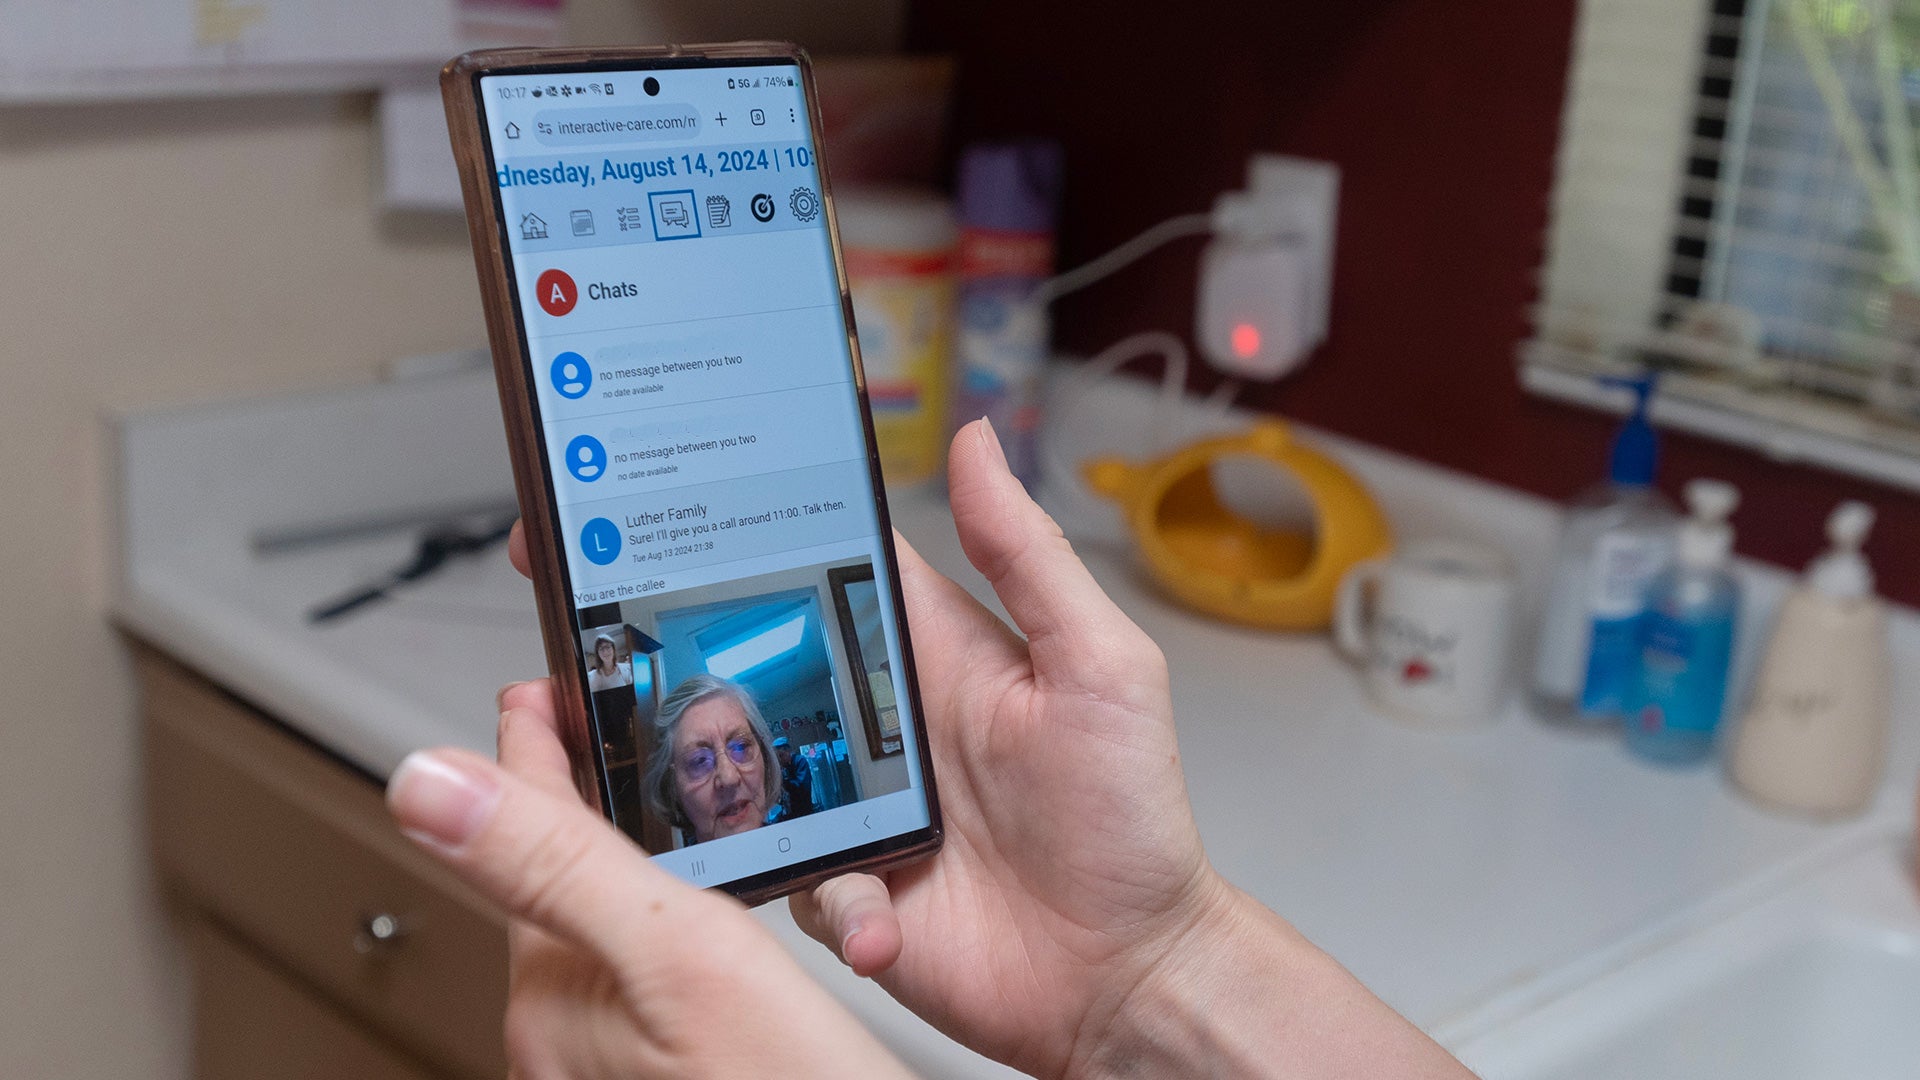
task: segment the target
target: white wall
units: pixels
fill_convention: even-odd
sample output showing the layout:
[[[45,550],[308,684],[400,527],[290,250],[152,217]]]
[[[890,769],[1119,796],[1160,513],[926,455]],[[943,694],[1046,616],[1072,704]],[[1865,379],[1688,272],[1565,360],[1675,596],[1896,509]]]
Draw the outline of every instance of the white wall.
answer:
[[[133,694],[121,648],[102,617],[109,581],[110,523],[99,417],[107,410],[236,397],[366,380],[390,357],[482,344],[483,333],[463,230],[454,222],[384,221],[377,210],[371,101],[358,96],[0,110],[0,489],[0,552],[5,602],[0,607],[0,682],[13,703],[0,723],[0,1072],[16,1077],[166,1080],[187,1075],[187,986],[177,949],[152,894],[145,857]],[[663,36],[792,36],[823,50],[886,47],[898,37],[902,0],[854,0],[806,5],[674,1],[665,14],[636,0],[573,0],[578,40],[658,40]]]

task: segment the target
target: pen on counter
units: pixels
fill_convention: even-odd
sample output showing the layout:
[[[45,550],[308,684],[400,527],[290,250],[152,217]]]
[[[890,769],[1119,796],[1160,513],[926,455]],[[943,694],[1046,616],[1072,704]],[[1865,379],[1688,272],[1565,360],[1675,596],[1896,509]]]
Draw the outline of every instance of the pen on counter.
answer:
[[[440,569],[451,559],[480,552],[506,540],[516,518],[510,517],[479,532],[469,532],[446,526],[433,529],[422,536],[411,560],[391,572],[382,580],[359,588],[309,610],[308,621],[316,624],[331,621],[373,602],[387,598],[397,587],[423,579]]]

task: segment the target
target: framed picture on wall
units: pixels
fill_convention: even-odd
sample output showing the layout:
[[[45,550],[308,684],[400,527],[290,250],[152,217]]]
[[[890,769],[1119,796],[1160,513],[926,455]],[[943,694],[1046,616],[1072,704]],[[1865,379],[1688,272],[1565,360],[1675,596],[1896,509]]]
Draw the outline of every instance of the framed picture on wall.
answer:
[[[899,711],[880,615],[880,600],[871,564],[830,568],[827,577],[835,602],[848,662],[855,672],[854,687],[869,754],[874,760],[903,753]]]

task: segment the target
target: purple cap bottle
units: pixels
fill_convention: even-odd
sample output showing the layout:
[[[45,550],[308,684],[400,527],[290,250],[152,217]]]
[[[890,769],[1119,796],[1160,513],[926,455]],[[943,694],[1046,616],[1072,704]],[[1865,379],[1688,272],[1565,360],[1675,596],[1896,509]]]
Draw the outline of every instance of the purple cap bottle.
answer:
[[[1016,142],[973,145],[961,158],[958,179],[959,221],[965,226],[999,231],[1052,234],[1062,187],[1064,157],[1059,144],[1043,140],[1025,140]]]
[[[1060,145],[1043,139],[973,145],[961,156],[958,182],[960,295],[955,427],[985,415],[997,430],[1013,473],[1031,488],[1039,478],[1038,445],[1042,378],[1049,349],[1049,324],[1045,308],[1031,300],[1033,291],[1054,273],[1054,228],[1065,169]]]

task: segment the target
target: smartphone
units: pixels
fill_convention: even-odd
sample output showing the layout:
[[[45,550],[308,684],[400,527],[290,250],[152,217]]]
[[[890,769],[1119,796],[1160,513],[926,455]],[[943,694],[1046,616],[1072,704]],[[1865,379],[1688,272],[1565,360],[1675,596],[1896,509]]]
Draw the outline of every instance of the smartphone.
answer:
[[[539,611],[565,739],[582,793],[672,873],[756,904],[849,870],[879,868],[936,851],[943,834],[880,468],[819,137],[809,60],[791,44],[739,44],[609,49],[497,50],[465,54],[444,68],[441,84],[464,193]]]

